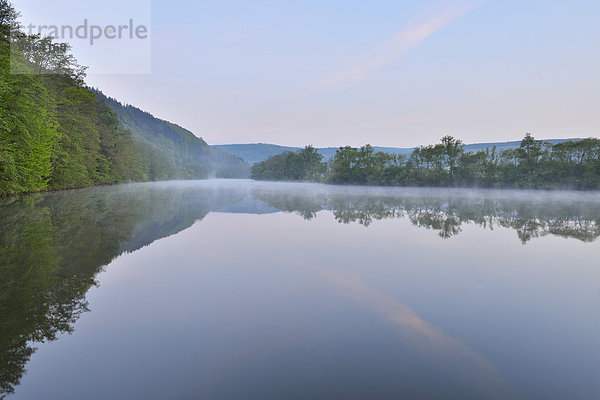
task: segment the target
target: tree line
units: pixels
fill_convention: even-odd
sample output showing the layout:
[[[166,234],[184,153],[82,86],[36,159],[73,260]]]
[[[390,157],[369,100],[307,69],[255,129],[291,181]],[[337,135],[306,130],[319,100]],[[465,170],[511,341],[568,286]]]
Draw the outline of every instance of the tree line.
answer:
[[[338,184],[401,186],[468,187],[501,188],[566,189],[589,190],[600,188],[600,139],[592,138],[553,144],[537,140],[527,133],[518,148],[497,151],[496,147],[476,152],[465,152],[463,142],[451,136],[445,136],[439,144],[418,147],[408,156],[377,152],[369,145],[358,148],[346,146],[339,149],[333,159],[326,163],[311,145],[298,153],[290,152],[275,156],[253,166],[251,173],[253,179],[264,180],[314,181]]]

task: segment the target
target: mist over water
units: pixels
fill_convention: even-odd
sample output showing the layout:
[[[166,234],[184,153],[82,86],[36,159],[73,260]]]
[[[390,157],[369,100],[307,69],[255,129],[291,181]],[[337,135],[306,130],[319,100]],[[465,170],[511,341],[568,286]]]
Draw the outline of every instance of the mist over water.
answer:
[[[439,231],[441,238],[449,238],[460,233],[463,225],[473,224],[487,230],[495,227],[514,228],[524,244],[533,238],[551,234],[559,236],[576,238],[583,241],[595,241],[600,235],[600,192],[488,190],[421,188],[394,188],[331,186],[312,184],[291,184],[269,183],[264,185],[255,184],[250,188],[252,196],[282,211],[295,212],[309,220],[322,210],[330,211],[340,223],[357,222],[366,226],[377,220],[405,218],[411,221],[413,225]]]
[[[135,184],[33,195],[0,200],[0,270],[0,392],[16,399],[57,398],[209,398],[213,399],[326,398],[594,398],[600,396],[596,369],[600,353],[600,272],[597,265],[600,230],[600,193],[329,186],[310,184],[215,180]]]

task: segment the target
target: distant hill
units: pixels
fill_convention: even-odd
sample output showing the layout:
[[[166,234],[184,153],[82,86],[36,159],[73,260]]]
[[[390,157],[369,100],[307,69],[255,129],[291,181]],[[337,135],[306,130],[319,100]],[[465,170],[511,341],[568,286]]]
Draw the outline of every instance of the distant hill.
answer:
[[[498,151],[514,148],[518,148],[522,142],[520,141],[500,142],[486,143],[470,144],[465,146],[465,151],[471,152],[475,152],[489,148],[496,147]],[[580,138],[574,138],[570,139],[548,139],[543,141],[548,143],[555,144],[561,143],[569,141],[576,141],[583,140]]]
[[[302,150],[298,147],[290,147],[271,144],[258,143],[256,144],[237,144],[217,145],[213,146],[238,157],[244,160],[251,165],[265,160],[275,155],[281,154],[288,151],[295,152]],[[470,152],[475,152],[495,147],[500,151],[512,148],[516,148],[520,146],[521,141],[511,141],[509,142],[499,142],[471,144],[465,146],[465,151]],[[374,146],[374,151],[381,151],[392,154],[403,155],[410,155],[415,148],[407,148],[385,147]],[[318,152],[323,155],[326,161],[334,157],[338,148],[331,147],[325,148],[318,148]],[[544,141],[554,144],[560,143],[571,140],[582,140],[580,139],[553,139]]]
[[[100,92],[96,92],[101,100],[111,106],[123,127],[130,130],[135,140],[146,145],[160,169],[166,171],[162,179],[191,179],[212,177],[229,178],[244,178],[249,176],[249,165],[245,163],[243,159],[217,148],[209,146],[206,142],[189,131],[175,124],[156,118],[150,114],[130,105],[124,105],[112,98],[107,97]]]
[[[271,144],[256,143],[258,144],[241,144],[219,145],[214,145],[213,147],[220,149],[232,155],[234,155],[242,159],[251,165],[265,160],[273,156],[289,151],[299,151],[301,148],[282,146]]]
[[[272,144],[257,143],[255,144],[238,144],[216,145],[213,146],[242,159],[250,165],[263,161],[273,156],[287,152],[296,152],[302,149],[299,147],[293,147],[276,145]],[[406,148],[374,147],[375,151],[383,151],[395,154],[410,154],[413,149]],[[317,151],[324,156],[326,160],[330,159],[334,157],[338,148],[334,147],[320,148]]]

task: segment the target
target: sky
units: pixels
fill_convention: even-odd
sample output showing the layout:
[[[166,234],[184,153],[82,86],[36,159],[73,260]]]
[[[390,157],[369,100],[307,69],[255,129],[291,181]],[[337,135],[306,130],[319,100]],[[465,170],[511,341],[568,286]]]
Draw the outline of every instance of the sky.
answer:
[[[451,134],[467,143],[518,140],[527,132],[544,139],[599,136],[600,120],[600,2],[596,0],[360,0],[272,0],[164,1],[136,0],[127,7],[104,7],[118,11],[122,20],[151,14],[151,50],[136,57],[148,65],[135,73],[95,73],[92,65],[86,82],[110,96],[185,127],[212,144],[261,142],[295,146],[359,146],[367,143],[380,146],[410,147],[438,142],[441,137]],[[58,9],[55,2],[12,0],[26,18],[48,18],[50,8]],[[93,1],[70,0],[79,7],[60,7],[60,12],[73,20],[94,17]],[[98,46],[94,64],[120,59],[119,55],[110,55]],[[138,53],[122,50],[123,58]],[[138,10],[130,6],[139,1]]]

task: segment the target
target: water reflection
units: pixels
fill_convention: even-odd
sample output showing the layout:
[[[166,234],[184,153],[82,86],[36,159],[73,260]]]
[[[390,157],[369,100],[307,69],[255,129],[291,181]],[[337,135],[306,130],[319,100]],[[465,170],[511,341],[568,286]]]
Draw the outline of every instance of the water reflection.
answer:
[[[436,359],[437,363],[449,365],[453,365],[453,371],[448,373],[458,375],[458,380],[467,384],[481,396],[487,399],[506,399],[515,397],[510,388],[493,365],[475,351],[465,344],[424,320],[410,308],[401,302],[368,284],[355,275],[340,271],[316,269],[317,273],[341,288],[360,303],[386,319],[399,331],[404,341],[410,343],[413,348]]]
[[[187,228],[210,212],[217,210],[242,199],[242,194],[232,189],[196,187],[180,184],[176,185],[136,185],[41,194],[2,200],[0,204],[0,219],[2,226],[0,233],[0,397],[13,392],[25,371],[25,367],[35,349],[32,344],[55,340],[59,333],[71,332],[73,324],[83,312],[88,310],[84,295],[96,283],[95,278],[101,268],[123,252],[132,252],[157,240]]]
[[[0,398],[14,391],[26,371],[26,366],[35,350],[35,344],[55,340],[60,333],[71,332],[79,316],[88,310],[85,293],[96,284],[96,275],[116,257],[126,252],[133,252],[157,240],[185,230],[211,212],[252,213],[294,212],[311,221],[320,211],[327,210],[342,224],[358,223],[368,227],[376,220],[406,218],[415,226],[436,231],[441,238],[447,239],[460,234],[465,224],[473,224],[484,229],[513,228],[523,244],[550,234],[592,243],[600,236],[600,199],[597,193],[577,194],[560,193],[407,189],[383,189],[328,187],[320,185],[219,182],[205,183],[179,182],[174,183],[130,185],[25,196],[0,200],[0,394]],[[341,272],[317,270],[319,274],[348,291],[369,307],[383,315],[407,335],[413,336],[432,352],[469,359],[473,368],[465,373],[470,379],[480,380],[485,388],[494,387],[502,394],[503,383],[491,366],[471,349],[419,318],[410,308],[370,286]],[[484,376],[493,382],[483,382]]]
[[[594,242],[600,235],[600,193],[530,192],[484,190],[480,191],[458,190],[414,189],[326,188],[300,189],[291,187],[283,191],[267,190],[258,187],[251,192],[253,196],[282,211],[296,212],[308,220],[314,218],[319,210],[331,210],[338,222],[346,224],[356,222],[367,227],[377,220],[400,218],[408,218],[414,226],[437,231],[441,238],[448,239],[461,233],[463,224],[474,224],[482,228],[492,230],[496,227],[513,228],[524,245],[532,239],[552,235],[576,239],[586,242]]]

